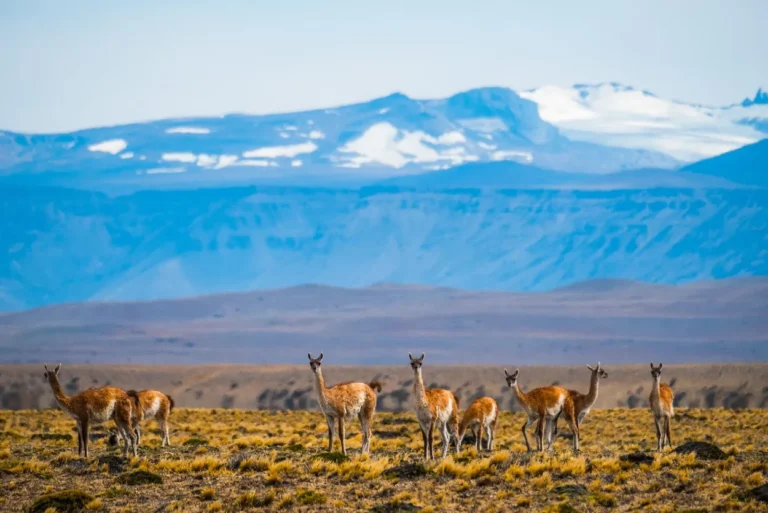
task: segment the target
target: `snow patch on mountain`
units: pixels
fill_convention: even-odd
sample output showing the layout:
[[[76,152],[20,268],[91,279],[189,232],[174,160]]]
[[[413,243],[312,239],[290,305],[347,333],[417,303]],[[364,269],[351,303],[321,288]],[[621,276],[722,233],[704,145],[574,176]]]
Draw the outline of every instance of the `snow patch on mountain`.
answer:
[[[278,158],[282,157],[287,158],[291,158],[301,154],[311,153],[317,150],[318,146],[312,142],[308,142],[292,145],[264,147],[243,152],[243,157],[248,158]]]
[[[238,161],[238,156],[234,155],[228,155],[220,155],[214,169],[221,169],[225,168],[234,164]]]
[[[182,153],[165,153],[161,155],[161,160],[169,162],[173,162],[192,163],[196,162],[199,158],[193,153],[184,152]]]
[[[757,141],[766,136],[744,121],[752,116],[768,118],[768,105],[763,113],[759,104],[749,112],[743,105],[720,108],[689,104],[659,98],[651,93],[614,83],[592,85],[577,85],[572,87],[544,86],[534,90],[521,92],[520,96],[538,103],[540,118],[560,128],[566,136],[572,139],[611,146],[658,151],[683,161],[694,161],[724,153]]]
[[[241,166],[262,167],[276,167],[279,165],[274,161],[259,159],[246,159],[244,160],[239,160],[230,164],[233,165]]]
[[[154,168],[146,170],[146,174],[174,174],[183,173],[187,170],[183,167],[176,167],[164,168]]]
[[[111,154],[116,155],[124,150],[127,146],[127,142],[123,139],[112,139],[88,146],[88,150],[92,152],[102,152]]]
[[[210,134],[211,130],[207,128],[200,127],[182,126],[170,128],[165,130],[165,133],[170,134],[197,134],[201,135],[206,134]]]
[[[467,140],[460,132],[454,131],[448,132],[435,137],[420,131],[413,131],[401,130],[386,122],[381,122],[373,125],[366,129],[361,136],[349,142],[338,150],[343,154],[353,155],[343,155],[338,159],[349,167],[358,167],[364,164],[379,164],[396,168],[401,168],[411,163],[424,163],[442,161],[448,161],[454,165],[473,160],[478,160],[476,156],[468,154],[465,148],[456,148],[440,149],[436,147],[457,144]]]
[[[525,163],[532,163],[534,159],[533,160],[533,156],[530,152],[518,151],[494,151],[491,156],[493,161],[513,160]]]

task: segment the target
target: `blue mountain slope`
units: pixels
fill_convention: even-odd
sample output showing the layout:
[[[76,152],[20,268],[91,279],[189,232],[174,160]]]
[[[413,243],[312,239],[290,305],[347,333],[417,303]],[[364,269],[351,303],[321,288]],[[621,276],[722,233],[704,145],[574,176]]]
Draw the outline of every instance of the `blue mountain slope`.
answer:
[[[542,169],[532,165],[525,165],[513,162],[468,163],[446,170],[392,178],[380,181],[379,185],[422,190],[441,190],[461,188],[494,189],[564,189],[599,190],[666,188],[716,188],[721,189],[742,188],[747,186],[734,183],[722,178],[681,171],[653,169],[640,169],[607,174],[569,173]]]
[[[0,176],[36,174],[37,183],[67,183],[74,186],[104,182],[144,183],[148,186],[191,183],[212,185],[277,181],[300,184],[311,178],[334,180],[347,177],[369,182],[388,177],[446,168],[472,162],[510,161],[570,172],[604,173],[637,168],[670,168],[677,164],[673,159],[650,151],[612,148],[595,144],[570,141],[538,116],[537,105],[507,88],[482,88],[461,93],[441,100],[415,100],[399,93],[360,104],[313,111],[270,115],[231,115],[215,118],[174,119],[78,131],[69,134],[29,135],[0,131]]]
[[[0,224],[0,307],[7,309],[90,299],[124,300],[162,298],[313,283],[360,287],[379,282],[417,283],[475,289],[545,290],[593,278],[625,278],[657,283],[671,283],[746,275],[768,275],[765,232],[768,225],[768,191],[761,189],[664,189],[624,191],[486,190],[414,191],[379,186],[353,190],[277,188],[222,188],[205,190],[149,191],[113,198],[100,193],[60,189],[0,189],[0,216],[15,221]]]
[[[718,156],[686,166],[683,170],[687,172],[716,177],[726,178],[733,182],[760,187],[768,187],[768,138],[758,142]]]

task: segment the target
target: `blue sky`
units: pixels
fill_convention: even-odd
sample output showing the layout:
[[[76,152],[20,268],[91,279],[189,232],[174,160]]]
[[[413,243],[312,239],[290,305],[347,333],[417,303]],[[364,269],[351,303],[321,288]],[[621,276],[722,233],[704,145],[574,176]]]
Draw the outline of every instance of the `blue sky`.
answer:
[[[59,131],[176,116],[287,111],[349,103],[400,91],[415,97],[439,97],[476,86],[503,85],[523,90],[545,84],[569,85],[580,82],[617,81],[655,92],[660,96],[707,104],[730,104],[768,85],[766,60],[768,0],[728,2],[709,0],[580,1],[567,0],[543,2],[422,0],[377,2],[343,1],[125,1],[3,0],[0,4],[0,128],[21,131]]]

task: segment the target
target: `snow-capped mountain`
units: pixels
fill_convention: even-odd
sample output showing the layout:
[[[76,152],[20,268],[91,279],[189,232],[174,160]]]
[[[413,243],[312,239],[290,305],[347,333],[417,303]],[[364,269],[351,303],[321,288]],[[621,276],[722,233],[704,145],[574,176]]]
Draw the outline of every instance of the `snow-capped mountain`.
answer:
[[[675,171],[645,169],[607,174],[563,173],[513,161],[471,162],[443,171],[389,178],[368,187],[276,187],[261,186],[139,191],[131,194],[5,184],[0,185],[0,217],[10,221],[0,224],[0,311],[65,301],[150,299],[311,283],[356,286],[385,281],[508,290],[544,290],[592,278],[627,278],[666,284],[734,276],[767,275],[766,230],[768,223],[768,139]],[[114,142],[102,147],[119,155],[128,148]],[[528,137],[548,137],[547,128]]]
[[[442,169],[471,162],[512,161],[567,172],[605,173],[638,168],[671,168],[679,163],[662,153],[639,149],[613,148],[589,142],[572,141],[551,124],[539,118],[537,105],[507,88],[483,88],[463,92],[445,99],[415,100],[399,93],[364,103],[314,111],[267,115],[231,115],[215,118],[174,119],[48,135],[0,133],[0,175],[21,175],[51,173],[58,177],[75,175],[80,178],[126,180],[174,179],[204,181],[251,180],[291,177],[347,177],[375,179]]]
[[[686,162],[692,162],[724,153],[768,137],[768,94],[759,89],[754,99],[747,99],[740,103],[722,107],[703,106],[660,98],[652,93],[616,83],[603,83],[591,85],[578,84],[572,87],[546,86],[520,93],[520,96],[538,103],[540,118],[560,128],[562,134],[571,139],[611,146],[656,151]]]

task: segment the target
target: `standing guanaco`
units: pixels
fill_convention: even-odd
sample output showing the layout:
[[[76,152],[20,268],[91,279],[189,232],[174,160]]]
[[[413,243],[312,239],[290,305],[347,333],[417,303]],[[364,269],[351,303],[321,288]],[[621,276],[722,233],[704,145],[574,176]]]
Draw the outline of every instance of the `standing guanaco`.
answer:
[[[666,446],[672,446],[671,435],[670,420],[674,415],[673,400],[674,402],[674,394],[672,389],[668,384],[661,383],[660,379],[662,363],[660,363],[656,368],[651,361],[651,373],[653,380],[653,385],[649,399],[650,408],[654,415],[657,437],[657,450],[661,451]]]
[[[579,450],[578,430],[573,402],[564,388],[557,386],[549,386],[534,389],[527,393],[521,391],[518,380],[519,368],[514,373],[510,374],[504,369],[507,385],[513,389],[519,404],[526,414],[527,418],[521,429],[528,451],[532,452],[526,430],[529,426],[538,421],[536,433],[537,450],[542,451],[545,439],[548,445],[546,449],[551,450],[553,440],[551,436],[552,424],[554,420],[561,412],[565,412],[566,419],[574,436],[574,452]]]
[[[591,373],[589,390],[587,394],[583,394],[575,390],[568,390],[568,393],[574,404],[576,416],[576,423],[580,431],[581,423],[588,414],[595,403],[598,396],[599,380],[607,378],[608,374],[602,367],[600,361],[594,368],[588,364],[587,367]],[[558,433],[557,425],[559,416],[554,420],[553,439],[557,437]]]
[[[100,424],[113,419],[124,439],[123,456],[127,456],[130,444],[135,457],[137,454],[137,441],[133,431],[134,427],[132,421],[132,408],[135,401],[139,401],[135,394],[131,395],[119,388],[107,386],[96,389],[92,388],[70,397],[65,394],[58,380],[58,374],[62,364],[60,364],[51,372],[45,364],[45,377],[50,385],[58,406],[76,420],[78,433],[78,456],[82,453],[88,459],[89,426],[93,424]]]
[[[424,354],[419,358],[415,358],[409,353],[410,364],[414,372],[414,405],[418,421],[422,432],[424,445],[424,456],[426,460],[434,458],[433,445],[433,432],[435,427],[439,429],[442,439],[442,457],[446,458],[449,447],[451,435],[458,442],[458,400],[453,392],[447,390],[434,388],[425,390],[422,374],[422,369]],[[456,449],[458,454],[458,443]]]
[[[355,416],[360,419],[362,434],[362,453],[370,452],[373,419],[377,402],[376,391],[380,392],[382,388],[380,382],[374,381],[368,384],[360,382],[351,382],[341,383],[329,388],[326,387],[321,368],[322,352],[316,360],[308,353],[310,366],[315,376],[315,384],[320,407],[326,418],[329,431],[329,452],[333,451],[333,442],[335,427],[338,421],[339,436],[341,444],[341,452],[346,455],[345,432],[345,420],[352,420]]]
[[[492,451],[495,435],[495,429],[498,413],[498,406],[495,400],[490,397],[481,397],[473,401],[464,413],[459,425],[459,435],[457,445],[457,452],[460,451],[461,445],[467,431],[469,429],[473,432],[475,439],[475,445],[478,452],[482,449],[482,444],[483,432],[486,436],[486,447],[488,451]]]
[[[138,399],[133,409],[133,423],[135,427],[134,432],[137,438],[137,441],[140,445],[142,436],[140,428],[140,423],[146,420],[156,419],[162,433],[161,446],[170,445],[169,428],[168,421],[170,414],[175,406],[175,402],[171,396],[155,390],[143,390],[138,392],[132,391],[128,391],[129,394],[134,393]],[[118,432],[116,437],[119,442],[120,436]]]

